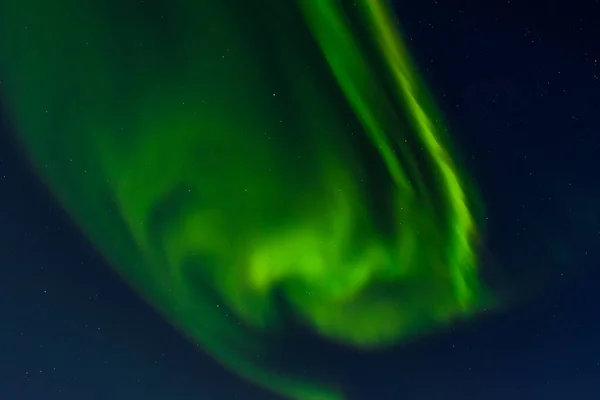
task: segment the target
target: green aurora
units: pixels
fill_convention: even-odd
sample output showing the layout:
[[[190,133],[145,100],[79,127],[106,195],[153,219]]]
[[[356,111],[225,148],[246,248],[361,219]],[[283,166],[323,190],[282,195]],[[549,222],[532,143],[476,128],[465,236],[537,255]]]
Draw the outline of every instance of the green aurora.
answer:
[[[479,200],[446,136],[446,129],[403,42],[392,10],[382,0],[326,1],[175,0],[166,6],[160,2],[76,0],[0,2],[0,68],[4,106],[34,166],[85,234],[125,280],[177,328],[228,369],[291,400],[344,399],[338,388],[279,368],[249,354],[270,352],[270,337],[285,336],[286,320],[293,319],[322,337],[363,351],[389,346],[469,316],[494,302],[480,280],[477,261]]]

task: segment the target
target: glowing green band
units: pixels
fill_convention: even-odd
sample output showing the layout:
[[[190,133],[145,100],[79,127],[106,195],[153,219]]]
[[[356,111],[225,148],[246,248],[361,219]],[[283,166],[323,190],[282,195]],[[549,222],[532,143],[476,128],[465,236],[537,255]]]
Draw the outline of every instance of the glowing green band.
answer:
[[[172,1],[167,8],[139,2],[64,0],[49,2],[25,0],[0,4],[0,45],[2,93],[17,130],[36,167],[89,238],[128,282],[180,329],[222,363],[259,384],[295,399],[338,399],[341,395],[280,370],[265,360],[261,366],[251,354],[270,350],[264,332],[284,331],[285,308],[323,337],[360,348],[384,347],[476,311],[489,301],[478,279],[475,246],[476,234],[472,191],[452,159],[440,120],[395,28],[390,10],[379,0],[347,2],[310,0],[296,2],[224,0]]]

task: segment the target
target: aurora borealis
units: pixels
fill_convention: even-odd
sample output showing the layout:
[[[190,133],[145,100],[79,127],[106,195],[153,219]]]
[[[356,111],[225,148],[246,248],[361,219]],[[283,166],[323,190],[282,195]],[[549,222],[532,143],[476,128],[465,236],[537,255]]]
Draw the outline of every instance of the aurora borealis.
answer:
[[[25,1],[0,7],[0,50],[10,62],[0,65],[5,80],[2,93],[21,141],[37,170],[87,236],[125,280],[174,325],[225,366],[260,385],[293,399],[341,399],[342,393],[246,357],[254,349],[270,352],[266,334],[285,335],[286,319],[305,324],[325,338],[359,349],[387,346],[470,315],[493,303],[479,279],[477,263],[479,200],[452,147],[444,125],[402,41],[391,10],[381,1],[286,3],[266,0],[259,6],[240,1],[178,1],[167,9],[153,9],[134,2],[123,7],[111,2],[63,0],[49,4]]]

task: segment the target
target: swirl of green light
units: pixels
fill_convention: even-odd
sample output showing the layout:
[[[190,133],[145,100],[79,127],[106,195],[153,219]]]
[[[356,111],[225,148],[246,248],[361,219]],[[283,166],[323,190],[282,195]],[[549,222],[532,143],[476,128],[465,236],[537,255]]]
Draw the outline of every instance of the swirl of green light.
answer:
[[[212,1],[173,1],[166,6],[153,3],[83,0],[23,1],[0,4],[0,62],[3,100],[25,148],[53,192],[115,269],[171,322],[223,364],[250,380],[288,397],[302,400],[342,398],[341,394],[256,361],[248,354],[269,348],[263,332],[276,332],[282,311],[275,298],[280,295],[299,319],[325,338],[364,349],[389,345],[475,312],[491,301],[478,277],[476,251],[475,195],[453,160],[442,122],[405,48],[390,9],[380,0],[345,2],[316,0],[247,2],[240,0]]]

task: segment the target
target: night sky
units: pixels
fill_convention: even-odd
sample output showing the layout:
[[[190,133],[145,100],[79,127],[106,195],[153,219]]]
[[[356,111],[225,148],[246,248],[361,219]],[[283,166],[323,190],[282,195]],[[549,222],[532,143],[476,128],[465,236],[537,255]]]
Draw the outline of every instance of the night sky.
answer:
[[[497,315],[491,313],[437,335],[376,356],[352,356],[342,352],[335,359],[352,399],[459,400],[484,399],[600,399],[600,292],[598,288],[600,253],[600,125],[597,110],[600,105],[600,10],[599,0],[517,2],[513,1],[457,2],[440,1],[398,1],[397,8],[414,54],[449,121],[486,200],[488,227],[486,242],[490,264],[497,265],[503,277],[526,276],[523,286],[505,290],[521,291],[535,287],[529,300]],[[0,400],[201,399],[277,399],[223,369],[172,328],[117,277],[53,199],[16,145],[7,119],[0,120],[0,313],[4,318],[0,334]],[[560,260],[551,251],[556,248],[568,249]],[[299,346],[288,351],[322,351]]]

